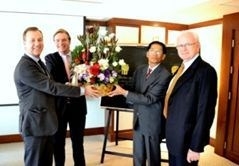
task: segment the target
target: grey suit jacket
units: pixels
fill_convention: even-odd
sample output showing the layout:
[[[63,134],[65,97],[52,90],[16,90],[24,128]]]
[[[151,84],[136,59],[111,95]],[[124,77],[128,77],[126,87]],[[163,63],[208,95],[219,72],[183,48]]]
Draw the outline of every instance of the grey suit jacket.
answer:
[[[19,125],[20,131],[23,136],[45,136],[52,135],[56,132],[57,128],[57,120],[55,106],[55,96],[79,97],[81,93],[80,92],[80,88],[77,87],[67,86],[63,84],[55,82],[46,75],[35,61],[26,55],[24,55],[20,60],[16,66],[14,73],[14,79],[19,99],[20,114],[19,119]]]
[[[162,111],[163,109],[164,100],[168,85],[171,78],[171,74],[160,64],[151,74],[147,80],[145,76],[149,65],[143,65],[136,70],[134,74],[133,79],[134,90],[129,92],[127,96],[127,102],[133,103],[134,113],[133,125],[135,129],[139,126],[142,133],[149,136],[159,135],[163,135],[164,127],[164,119]]]

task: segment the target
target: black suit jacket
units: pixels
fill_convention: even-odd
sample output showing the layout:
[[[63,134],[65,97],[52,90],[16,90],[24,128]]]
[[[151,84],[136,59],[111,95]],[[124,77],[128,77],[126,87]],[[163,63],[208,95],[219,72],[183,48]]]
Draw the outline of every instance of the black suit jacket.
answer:
[[[81,95],[80,88],[71,86],[67,86],[61,83],[57,83],[48,77],[36,62],[25,54],[20,60],[16,66],[14,73],[14,79],[19,99],[20,114],[19,119],[20,119],[19,124],[20,131],[23,136],[44,136],[53,135],[57,130],[58,125],[55,107],[55,96],[59,96],[78,97]]]
[[[67,82],[69,82],[65,68],[64,63],[61,56],[60,56],[58,52],[54,52],[45,56],[46,65],[48,70],[52,76],[55,81],[58,82],[65,84]],[[71,106],[71,112],[74,112],[73,116],[75,116],[86,115],[87,111],[86,100],[85,96],[80,96],[82,97],[75,98],[57,97],[56,103],[57,105],[57,111],[58,113],[63,115],[65,110],[64,107],[67,102],[70,102]]]
[[[133,77],[133,83],[134,87],[133,91],[129,91],[127,97],[127,101],[133,104],[134,112],[133,124],[134,128],[140,126],[141,133],[150,136],[164,136],[164,126],[165,121],[162,113],[165,95],[169,82],[171,78],[171,74],[160,64],[151,74],[146,81],[146,74],[148,69],[148,65],[143,65],[136,70]]]
[[[217,97],[217,75],[215,69],[207,63],[201,59],[200,55],[182,75],[178,80],[173,90],[169,99],[168,106],[168,116],[166,126],[166,141],[169,152],[174,155],[182,154],[187,152],[189,148],[194,151],[198,152],[202,152],[205,145],[209,144],[210,132],[210,128],[212,124],[215,112],[215,108]]]

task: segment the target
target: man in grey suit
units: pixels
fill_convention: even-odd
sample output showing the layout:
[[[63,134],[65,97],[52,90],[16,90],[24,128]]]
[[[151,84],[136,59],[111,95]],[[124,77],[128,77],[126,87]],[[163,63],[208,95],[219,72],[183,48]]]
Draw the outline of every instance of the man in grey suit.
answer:
[[[109,96],[121,95],[125,96],[127,101],[133,104],[134,113],[133,126],[134,130],[133,137],[133,162],[134,166],[145,166],[147,161],[149,166],[157,166],[161,165],[161,153],[160,144],[164,136],[164,132],[165,120],[163,116],[163,109],[164,99],[169,82],[171,78],[170,72],[160,64],[164,59],[166,55],[166,46],[162,43],[158,41],[153,41],[148,45],[147,50],[146,56],[148,60],[148,64],[143,65],[138,68],[135,72],[133,78],[133,89],[130,91],[124,89],[117,84],[115,90],[109,93]]]
[[[184,68],[181,73],[181,75],[177,80],[173,87],[171,82],[169,88],[172,93],[167,93],[168,102],[165,103],[165,106],[169,106],[165,110],[165,116],[167,116],[166,129],[166,139],[169,155],[169,166],[197,166],[200,157],[200,153],[204,151],[204,146],[209,143],[210,135],[210,130],[214,117],[217,98],[217,75],[215,69],[201,58],[200,53],[200,43],[198,35],[191,31],[184,31],[177,37],[177,50],[180,57],[183,61],[182,65]],[[175,77],[179,74],[176,73]],[[175,78],[171,81],[174,82]]]
[[[19,129],[23,138],[25,151],[24,160],[26,166],[51,166],[53,158],[53,146],[52,137],[57,130],[58,126],[55,105],[55,96],[78,97],[86,95],[98,97],[98,91],[94,90],[91,86],[87,86],[84,88],[70,86],[54,82],[47,71],[45,65],[40,61],[40,55],[44,47],[43,40],[43,33],[36,27],[28,27],[23,33],[23,41],[25,52],[16,66],[14,73],[14,79],[19,100],[20,113],[19,120]]]

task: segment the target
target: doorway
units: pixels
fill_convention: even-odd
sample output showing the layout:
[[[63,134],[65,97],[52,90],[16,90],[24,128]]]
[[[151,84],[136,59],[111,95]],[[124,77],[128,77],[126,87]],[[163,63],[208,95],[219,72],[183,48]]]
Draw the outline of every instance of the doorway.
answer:
[[[217,131],[215,148],[215,152],[220,155],[238,164],[239,164],[239,103],[239,22],[235,21],[239,19],[239,13],[224,16],[223,21],[223,31],[222,54],[221,79],[222,77],[221,83],[219,101],[219,109],[218,116]]]

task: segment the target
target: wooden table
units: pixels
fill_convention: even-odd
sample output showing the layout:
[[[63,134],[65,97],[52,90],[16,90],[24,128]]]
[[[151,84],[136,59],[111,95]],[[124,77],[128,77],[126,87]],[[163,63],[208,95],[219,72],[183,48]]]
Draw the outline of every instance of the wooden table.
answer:
[[[118,137],[119,125],[119,112],[128,112],[132,113],[133,111],[133,109],[122,108],[110,107],[101,107],[104,109],[107,111],[108,111],[108,115],[105,129],[104,136],[103,148],[102,149],[101,159],[100,163],[103,163],[104,161],[105,154],[118,155],[118,156],[131,157],[134,155],[125,153],[119,152],[117,152],[106,150],[108,134],[109,134],[109,127],[112,113],[115,112],[116,112],[116,123],[115,140],[115,145],[118,145],[119,135]]]
[[[100,163],[103,163],[104,161],[105,154],[116,155],[126,157],[133,157],[133,154],[131,154],[120,152],[110,151],[106,149],[107,145],[107,142],[109,131],[110,122],[112,113],[115,112],[116,112],[116,123],[115,140],[115,145],[118,145],[118,140],[121,139],[118,134],[119,130],[119,112],[126,112],[133,113],[133,109],[124,108],[112,107],[100,107],[104,109],[108,112],[108,115],[106,124],[104,134],[104,140],[102,150]],[[162,162],[168,162],[168,159],[161,159]],[[166,143],[164,140],[162,143]]]

